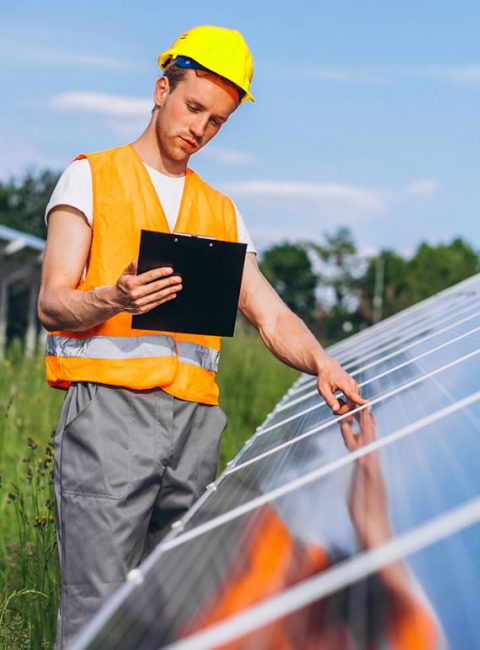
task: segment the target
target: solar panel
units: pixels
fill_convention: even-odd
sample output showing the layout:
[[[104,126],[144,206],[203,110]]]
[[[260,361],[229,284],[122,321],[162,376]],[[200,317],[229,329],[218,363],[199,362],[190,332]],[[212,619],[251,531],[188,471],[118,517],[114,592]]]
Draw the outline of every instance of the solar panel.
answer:
[[[301,376],[222,474],[139,568],[131,572],[127,581],[74,642],[73,650],[131,650],[225,648],[408,648],[479,648],[478,604],[480,524],[480,274],[331,347],[330,351],[358,381],[369,404],[343,416],[334,416],[315,390],[315,378]]]

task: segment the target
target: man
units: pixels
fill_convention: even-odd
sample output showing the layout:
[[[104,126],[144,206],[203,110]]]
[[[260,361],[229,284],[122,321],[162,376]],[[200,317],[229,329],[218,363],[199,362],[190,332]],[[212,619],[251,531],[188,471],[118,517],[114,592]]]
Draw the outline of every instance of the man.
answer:
[[[131,314],[142,314],[174,298],[182,289],[182,281],[170,267],[136,275],[140,229],[185,232],[231,241],[249,238],[233,203],[201,180],[187,167],[190,156],[208,143],[243,101],[253,100],[250,89],[254,61],[242,36],[234,30],[203,26],[184,33],[158,60],[165,74],[156,81],[152,117],[145,131],[133,144],[81,158],[70,167],[48,209],[48,234],[39,304],[39,317],[50,333],[47,344],[47,379],[51,385],[69,389],[58,427],[56,442],[57,526],[63,584],[56,646],[64,647],[164,533],[167,527],[192,504],[215,475],[220,437],[227,421],[218,406],[218,390],[215,379],[220,343],[216,337],[140,331],[131,329]],[[255,325],[267,346],[281,361],[318,377],[318,389],[334,412],[342,413],[362,401],[357,384],[324,351],[305,326],[285,305],[261,274],[251,245],[242,280],[239,310]],[[346,402],[335,397],[337,388],[346,395]]]

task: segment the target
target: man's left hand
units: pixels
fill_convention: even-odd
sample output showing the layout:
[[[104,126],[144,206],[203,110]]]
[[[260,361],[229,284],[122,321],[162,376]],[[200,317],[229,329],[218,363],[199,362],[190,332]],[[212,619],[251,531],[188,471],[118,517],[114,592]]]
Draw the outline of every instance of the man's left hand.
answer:
[[[362,398],[360,392],[359,385],[351,376],[347,374],[336,360],[326,355],[318,372],[317,385],[318,390],[327,404],[336,415],[342,415],[355,408],[361,405],[366,404],[368,400]],[[335,393],[339,389],[344,395],[346,400],[337,398]]]

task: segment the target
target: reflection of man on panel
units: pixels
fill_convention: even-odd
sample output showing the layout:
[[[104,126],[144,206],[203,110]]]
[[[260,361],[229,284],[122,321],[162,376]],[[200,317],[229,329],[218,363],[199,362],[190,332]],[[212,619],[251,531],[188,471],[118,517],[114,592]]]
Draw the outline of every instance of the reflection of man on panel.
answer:
[[[210,580],[205,580],[205,593],[210,587],[211,593],[194,613],[182,633],[187,636],[244,611],[327,570],[359,550],[369,552],[392,540],[386,492],[378,452],[371,452],[355,460],[354,466],[338,469],[318,480],[256,509],[249,522],[243,522],[241,532],[234,530],[235,541],[224,536],[225,554],[231,555],[223,563],[216,588],[212,589]],[[401,650],[439,650],[446,647],[444,634],[422,587],[406,564],[398,560],[383,566],[375,573],[315,600],[310,586],[311,604],[297,609],[243,636],[237,634],[234,641],[222,644],[222,650],[249,650],[253,648],[271,648],[277,650],[347,650],[359,648]],[[359,433],[353,433],[353,416],[340,421],[341,434],[348,449],[352,452],[376,440],[376,423],[370,412],[366,408],[355,415],[359,426]],[[282,466],[282,479],[287,482],[298,478],[299,468],[291,461]],[[272,477],[257,475],[263,491],[272,490]],[[311,440],[313,457],[318,459],[322,444],[321,438]],[[344,496],[345,478],[351,475],[348,492]],[[308,443],[303,450],[303,470],[308,452]],[[240,480],[237,488],[241,493],[244,488]]]
[[[171,268],[160,268],[136,276],[140,230],[175,231],[202,235],[228,241],[248,241],[248,235],[232,201],[209,186],[187,167],[190,156],[208,143],[242,102],[253,99],[249,86],[253,75],[253,59],[243,37],[236,31],[213,27],[198,27],[183,34],[158,60],[165,74],[156,81],[152,117],[145,131],[133,144],[86,156],[71,165],[60,180],[48,208],[48,235],[39,305],[40,318],[50,333],[47,348],[47,374],[50,385],[69,389],[58,428],[56,460],[57,519],[62,571],[62,592],[58,644],[61,648],[121,583],[170,523],[189,507],[215,475],[219,440],[227,420],[219,408],[215,378],[221,341],[214,337],[131,330],[131,314],[141,314],[172,299],[182,290],[182,281]],[[283,362],[318,376],[318,389],[333,410],[340,413],[351,404],[341,404],[334,394],[340,388],[349,402],[362,403],[357,384],[323,350],[302,322],[286,307],[259,271],[251,245],[243,276],[239,309],[257,328],[268,348]]]

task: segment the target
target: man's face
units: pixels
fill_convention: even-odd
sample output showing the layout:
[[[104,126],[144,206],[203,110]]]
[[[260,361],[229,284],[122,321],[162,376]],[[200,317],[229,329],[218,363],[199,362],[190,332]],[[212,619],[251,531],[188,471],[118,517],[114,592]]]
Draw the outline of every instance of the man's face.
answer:
[[[187,164],[189,157],[204,146],[214,137],[238,104],[238,93],[232,86],[215,75],[188,70],[183,80],[171,92],[167,80],[163,77],[158,80],[155,91],[155,98],[157,109],[155,128],[161,156],[173,162]]]

